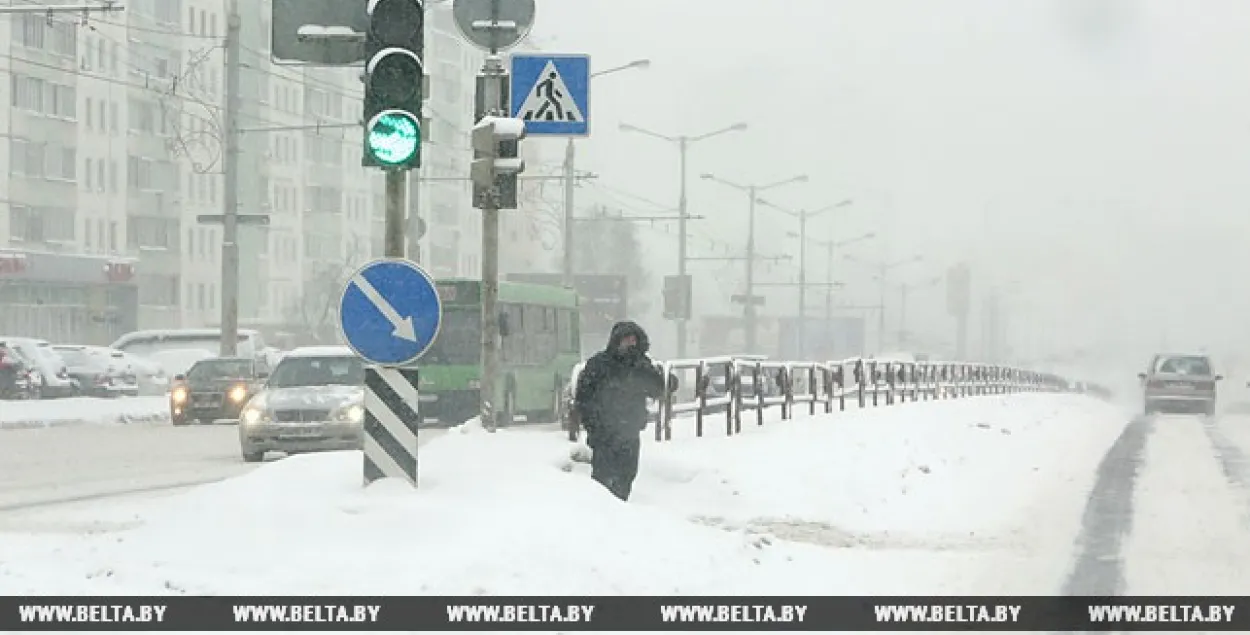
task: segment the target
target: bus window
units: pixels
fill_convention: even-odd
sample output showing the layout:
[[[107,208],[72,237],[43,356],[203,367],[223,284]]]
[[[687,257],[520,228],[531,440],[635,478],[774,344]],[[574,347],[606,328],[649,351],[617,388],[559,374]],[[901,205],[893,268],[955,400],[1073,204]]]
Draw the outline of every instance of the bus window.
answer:
[[[527,326],[526,335],[525,362],[531,364],[546,364],[554,359],[556,346],[554,328],[551,328],[551,321],[549,316],[551,309],[539,306],[524,306],[524,320]]]
[[[578,353],[580,344],[576,327],[577,313],[569,310],[562,309],[557,311],[558,330],[558,334],[560,345],[560,351],[566,353]]]
[[[527,324],[523,321],[523,313],[520,305],[508,304],[501,304],[501,311],[508,316],[511,332],[508,337],[503,338],[503,342],[501,359],[505,362],[515,364],[525,363],[525,345]]]

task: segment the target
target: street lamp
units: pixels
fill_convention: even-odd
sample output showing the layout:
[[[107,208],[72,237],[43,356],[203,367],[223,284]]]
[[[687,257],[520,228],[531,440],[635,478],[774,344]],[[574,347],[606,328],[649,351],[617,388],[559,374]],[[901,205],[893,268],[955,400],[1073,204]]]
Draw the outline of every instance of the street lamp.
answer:
[[[806,175],[799,175],[763,185],[746,185],[723,179],[705,172],[700,178],[748,193],[749,199],[749,211],[746,262],[746,296],[744,300],[744,315],[747,353],[756,354],[757,317],[756,300],[754,293],[754,266],[756,258],[755,249],[755,228],[756,206],[760,193],[794,183],[806,183],[810,178]]]
[[[836,210],[847,207],[853,204],[853,200],[846,199],[836,204],[827,206],[813,211],[803,209],[796,212],[782,207],[763,199],[758,199],[758,203],[767,206],[799,220],[800,228],[798,237],[800,242],[799,267],[798,317],[798,342],[800,351],[806,351],[806,265],[807,222],[811,219]],[[833,280],[829,279],[826,284],[833,285]]]
[[[574,196],[576,181],[575,154],[574,137],[568,137],[563,166],[564,188],[563,259],[562,268],[564,284],[569,287],[574,287],[574,268],[573,253],[575,218]],[[591,79],[615,73],[633,69],[643,70],[649,68],[651,63],[650,59],[638,59],[622,65],[591,73]]]
[[[682,284],[688,284],[687,269],[688,265],[687,244],[688,235],[687,228],[688,213],[687,208],[687,189],[688,185],[687,170],[687,156],[690,145],[711,138],[734,132],[747,131],[748,125],[742,122],[696,136],[669,136],[623,122],[618,126],[622,131],[638,133],[677,145],[679,152],[679,179],[680,189],[678,211],[678,276],[683,280]],[[687,319],[677,319],[676,323],[677,333],[677,358],[686,358],[687,336]]]

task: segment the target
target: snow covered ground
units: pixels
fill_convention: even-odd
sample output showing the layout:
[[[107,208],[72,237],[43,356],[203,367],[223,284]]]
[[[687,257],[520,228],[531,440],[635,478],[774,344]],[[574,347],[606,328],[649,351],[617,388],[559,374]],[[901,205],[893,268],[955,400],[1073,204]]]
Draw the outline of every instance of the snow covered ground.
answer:
[[[1250,537],[1246,530],[1245,492],[1234,490],[1222,471],[1213,446],[1204,429],[1209,423],[1198,417],[1156,416],[1146,447],[1144,465],[1136,484],[1132,529],[1124,548],[1126,595],[1238,595],[1244,593],[1250,580],[1250,572],[1244,568],[1250,560]]]
[[[169,422],[169,405],[166,397],[124,397],[113,399],[78,397],[53,400],[0,401],[0,430],[86,425],[114,425],[138,423]]]
[[[516,594],[756,594],[1051,593],[1060,583],[1095,467],[1128,418],[1114,406],[1078,396],[1023,395],[912,404],[753,426],[734,438],[689,438],[645,446],[635,500],[622,505],[587,477],[561,433],[507,430],[492,435],[467,425],[431,442],[422,450],[421,485],[415,493],[401,483],[383,482],[362,490],[359,452],[299,456],[267,464],[250,473],[169,497],[73,511],[80,522],[110,530],[103,534],[1,533],[0,594]]]

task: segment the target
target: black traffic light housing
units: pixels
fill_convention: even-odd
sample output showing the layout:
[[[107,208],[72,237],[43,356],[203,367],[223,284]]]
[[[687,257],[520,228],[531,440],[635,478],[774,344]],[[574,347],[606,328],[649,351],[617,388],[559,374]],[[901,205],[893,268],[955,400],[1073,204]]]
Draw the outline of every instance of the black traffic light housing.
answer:
[[[424,132],[421,128],[424,94],[424,0],[368,0],[366,8],[369,19],[369,26],[365,40],[365,84],[363,116],[365,127],[365,141],[362,156],[362,166],[401,169],[415,168],[420,166],[420,146],[424,139],[419,138],[417,149],[410,159],[399,163],[380,162],[368,143],[372,124],[379,116],[388,113],[400,115],[415,124],[419,137],[424,137]]]

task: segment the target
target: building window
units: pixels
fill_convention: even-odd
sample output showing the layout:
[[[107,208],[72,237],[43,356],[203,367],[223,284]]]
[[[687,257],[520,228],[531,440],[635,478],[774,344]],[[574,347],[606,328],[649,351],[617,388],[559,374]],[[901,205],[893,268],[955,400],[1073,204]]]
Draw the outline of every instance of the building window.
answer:
[[[77,227],[75,210],[70,208],[28,206],[12,204],[10,208],[10,234],[12,239],[29,242],[66,242],[74,240]]]

